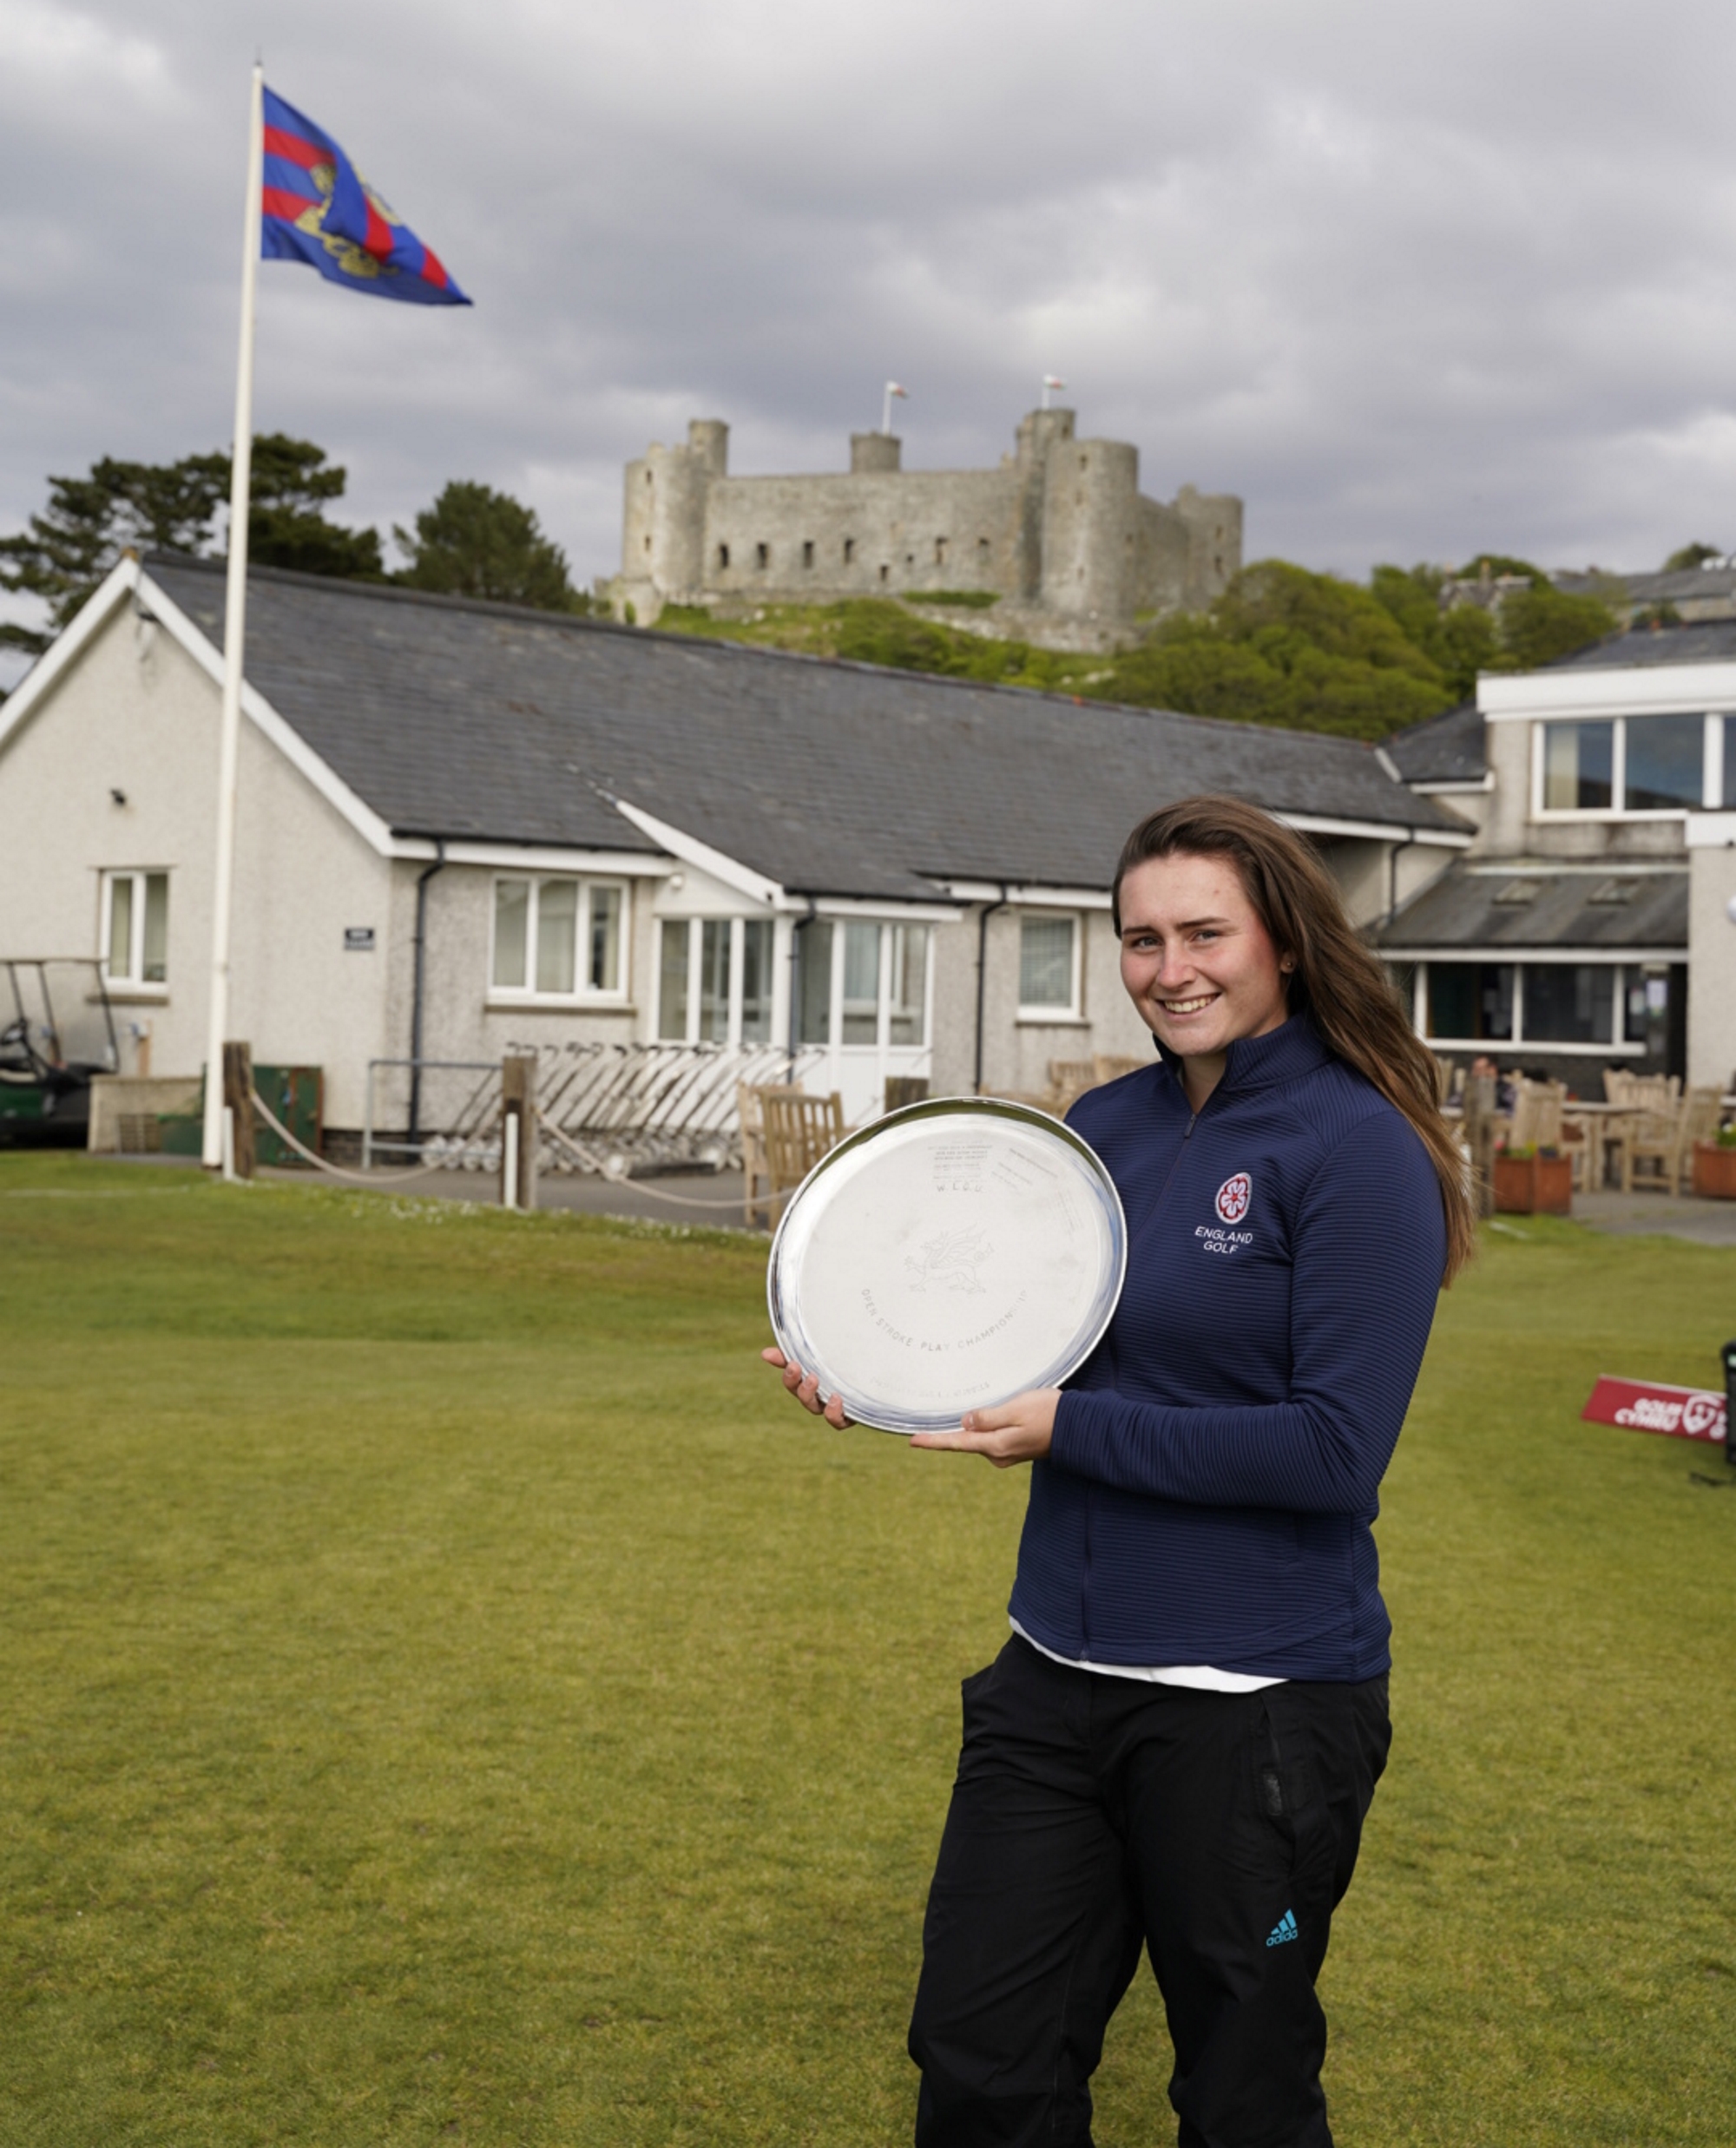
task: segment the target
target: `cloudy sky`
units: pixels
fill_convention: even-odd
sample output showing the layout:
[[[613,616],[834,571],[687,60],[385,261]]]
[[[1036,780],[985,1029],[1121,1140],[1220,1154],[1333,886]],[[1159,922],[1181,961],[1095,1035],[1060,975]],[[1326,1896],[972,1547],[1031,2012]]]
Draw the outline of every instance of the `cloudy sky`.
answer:
[[[615,566],[621,463],[700,413],[728,419],[740,472],[840,468],[849,430],[878,423],[882,382],[900,378],[906,466],[952,467],[996,460],[1046,370],[1063,375],[1085,431],[1136,442],[1145,489],[1167,498],[1184,480],[1246,497],[1249,549],[1361,576],[1378,559],[1456,561],[1493,548],[1557,564],[1644,568],[1688,538],[1736,547],[1736,14],[1693,0],[1639,12],[1594,0],[1427,7],[1384,0],[0,0],[0,532],[42,505],[46,473],[81,471],[103,452],[160,460],[227,441],[233,394],[247,67],[261,49],[271,86],[335,135],[477,300],[473,310],[430,311],[355,298],[286,263],[261,270],[257,424],[314,437],[349,467],[353,520],[404,522],[450,477],[480,477],[533,503],[583,581]]]

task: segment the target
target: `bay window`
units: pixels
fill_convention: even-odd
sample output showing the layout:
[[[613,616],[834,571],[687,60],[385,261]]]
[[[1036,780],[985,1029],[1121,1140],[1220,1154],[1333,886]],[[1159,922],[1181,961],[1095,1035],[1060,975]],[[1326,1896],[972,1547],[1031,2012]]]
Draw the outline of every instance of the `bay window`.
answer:
[[[499,877],[495,883],[490,978],[493,994],[540,1000],[620,996],[623,995],[625,891],[620,884],[588,882],[565,876]]]
[[[876,1049],[884,1047],[919,1048],[925,1045],[930,928],[927,925],[855,920],[814,919],[797,928],[796,1035],[799,1043]]]
[[[667,1042],[765,1043],[772,1038],[773,923],[769,919],[663,918],[659,925],[657,1037]]]

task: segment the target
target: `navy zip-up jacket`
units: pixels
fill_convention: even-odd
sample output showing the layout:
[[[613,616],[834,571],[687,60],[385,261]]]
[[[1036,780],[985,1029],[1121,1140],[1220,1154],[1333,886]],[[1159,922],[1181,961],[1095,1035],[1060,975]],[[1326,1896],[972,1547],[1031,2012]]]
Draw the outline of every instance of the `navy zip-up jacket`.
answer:
[[[1029,1637],[1059,1655],[1113,1665],[1197,1665],[1291,1679],[1358,1681],[1387,1669],[1389,1633],[1371,1523],[1425,1348],[1443,1274],[1446,1234],[1439,1179],[1410,1122],[1297,1016],[1268,1035],[1232,1043],[1223,1079],[1196,1117],[1169,1058],[1085,1094],[1068,1116],[1108,1166],[1125,1208],[1130,1248],[1125,1287],[1106,1337],[1061,1396],[1049,1455],[1035,1465],[1010,1613]]]

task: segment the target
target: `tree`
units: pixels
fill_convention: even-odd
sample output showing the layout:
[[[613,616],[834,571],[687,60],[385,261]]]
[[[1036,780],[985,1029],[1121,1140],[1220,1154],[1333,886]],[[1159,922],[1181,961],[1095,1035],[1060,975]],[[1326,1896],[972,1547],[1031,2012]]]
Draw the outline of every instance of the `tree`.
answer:
[[[1594,595],[1572,595],[1560,590],[1545,579],[1538,579],[1529,588],[1513,593],[1501,604],[1498,619],[1502,657],[1492,668],[1527,670],[1557,660],[1594,643],[1614,631],[1620,623],[1610,608]]]
[[[410,587],[562,612],[583,613],[591,609],[589,598],[571,587],[565,554],[542,533],[536,513],[509,495],[479,483],[456,481],[448,483],[431,509],[418,515],[414,534],[395,526],[392,535],[410,562],[396,579]]]
[[[1404,636],[1434,664],[1456,701],[1472,696],[1478,672],[1496,667],[1501,650],[1496,621],[1490,612],[1476,604],[1462,604],[1443,610],[1440,598],[1447,576],[1438,568],[1420,565],[1407,570],[1384,564],[1372,570],[1371,593],[1392,617]]]
[[[1667,558],[1661,571],[1669,573],[1696,568],[1706,561],[1719,559],[1725,556],[1717,548],[1696,542],[1678,548]]]
[[[212,522],[228,488],[228,457],[193,455],[174,463],[158,466],[104,457],[84,478],[50,476],[49,505],[22,533],[0,540],[0,587],[41,599],[49,608],[49,625],[41,631],[14,622],[0,623],[0,643],[39,654],[69,621],[128,547],[202,552],[210,540]]]
[[[371,529],[353,529],[325,520],[324,503],[342,496],[348,481],[345,468],[328,463],[325,450],[312,443],[276,433],[254,437],[249,511],[249,559],[254,564],[289,568],[314,575],[366,581],[385,579],[378,533]]]
[[[1097,698],[1370,739],[1381,738],[1448,706],[1452,697],[1441,671],[1407,637],[1388,608],[1366,588],[1272,560],[1245,569],[1205,617],[1183,616],[1164,622],[1141,647],[1118,658],[1090,691]]]
[[[230,491],[231,462],[227,453],[194,454],[161,466],[104,457],[84,478],[50,476],[49,505],[22,533],[0,540],[0,587],[42,599],[49,609],[49,626],[40,630],[10,621],[0,625],[0,643],[39,654],[65,626],[128,548],[206,555],[212,548],[214,523]],[[384,575],[378,537],[372,529],[351,530],[325,521],[322,503],[343,495],[347,473],[326,463],[325,451],[311,443],[275,433],[254,437],[249,523],[249,555],[256,563],[299,568],[306,572],[377,580]]]

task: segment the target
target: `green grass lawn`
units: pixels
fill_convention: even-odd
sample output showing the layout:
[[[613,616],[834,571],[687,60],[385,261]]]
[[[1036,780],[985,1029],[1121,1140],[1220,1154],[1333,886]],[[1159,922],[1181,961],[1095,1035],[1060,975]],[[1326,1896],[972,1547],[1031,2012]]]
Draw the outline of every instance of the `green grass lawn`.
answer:
[[[227,1190],[166,1169],[0,1159],[0,2145],[265,2143],[802,2144],[869,2148],[908,2138],[913,2080],[902,2049],[925,1885],[954,1760],[957,1682],[1000,1645],[1023,1476],[801,1417],[761,1369],[763,1246],[741,1239],[279,1186]],[[1339,2148],[1704,2144],[1736,2141],[1736,1858],[1731,1816],[1736,1493],[1690,1481],[1725,1468],[1716,1450],[1576,1422],[1598,1370],[1713,1383],[1717,1344],[1736,1330],[1736,1255],[1534,1223],[1494,1238],[1444,1308],[1389,1488],[1380,1538],[1397,1636],[1395,1751],[1325,1974]],[[1114,2026],[1099,2086],[1102,2148],[1172,2139],[1161,2017],[1143,1977]]]

